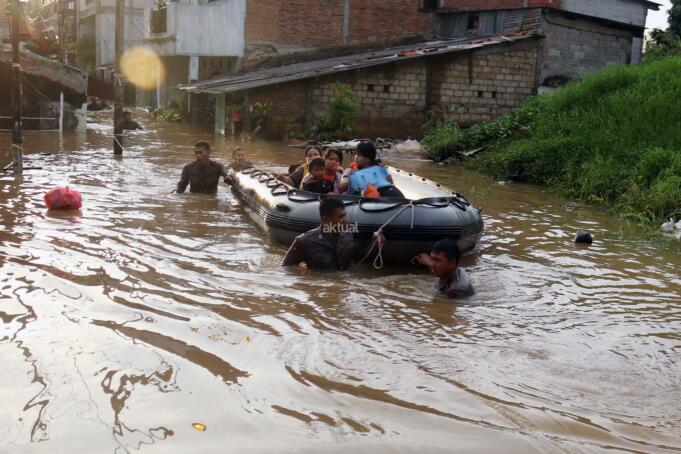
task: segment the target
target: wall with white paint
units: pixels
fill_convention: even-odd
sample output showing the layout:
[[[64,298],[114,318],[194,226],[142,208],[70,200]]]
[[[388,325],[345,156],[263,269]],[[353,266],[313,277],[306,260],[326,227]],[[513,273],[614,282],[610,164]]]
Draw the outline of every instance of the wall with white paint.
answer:
[[[103,13],[97,14],[96,19],[97,60],[97,65],[106,65],[113,64],[114,60],[115,32],[115,13],[108,13]],[[124,36],[124,49],[139,45],[145,36],[144,32],[145,28],[143,11],[135,12],[126,12],[126,16]]]
[[[226,56],[243,57],[245,43],[244,34],[246,7],[245,0],[215,0],[210,2],[199,0],[183,0],[176,2],[167,3],[167,32],[162,34],[150,34],[151,9],[147,9],[144,14],[146,25],[147,43],[155,49],[160,55],[169,56],[177,55]]]

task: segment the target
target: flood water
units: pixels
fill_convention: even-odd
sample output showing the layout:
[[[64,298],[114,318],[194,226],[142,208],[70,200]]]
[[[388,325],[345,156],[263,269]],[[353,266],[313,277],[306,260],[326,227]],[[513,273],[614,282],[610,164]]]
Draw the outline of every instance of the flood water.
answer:
[[[412,160],[391,160],[391,164],[422,174],[467,195],[485,214],[485,233],[476,254],[463,260],[478,292],[474,298],[455,304],[435,294],[433,276],[409,266],[378,271],[363,266],[348,273],[321,276],[279,267],[286,249],[269,241],[246,216],[228,189],[221,185],[218,196],[171,195],[182,165],[192,159],[192,143],[212,135],[185,125],[162,125],[144,121],[147,131],[128,133],[124,158],[115,160],[110,149],[111,127],[96,126],[81,134],[26,133],[26,149],[50,155],[28,154],[23,179],[0,175],[0,453],[109,453],[460,452],[681,452],[681,257],[670,241],[644,239],[643,232],[592,208],[565,206],[570,202],[531,186],[497,183],[461,169]],[[47,213],[42,199],[47,189],[67,183],[83,193],[84,209],[72,214]],[[276,145],[245,144],[249,156],[256,164],[296,162],[300,151]],[[597,242],[590,248],[576,248],[571,241],[576,229],[591,230]],[[228,161],[229,146],[218,139],[215,159]],[[8,150],[8,136],[0,137],[1,150]]]

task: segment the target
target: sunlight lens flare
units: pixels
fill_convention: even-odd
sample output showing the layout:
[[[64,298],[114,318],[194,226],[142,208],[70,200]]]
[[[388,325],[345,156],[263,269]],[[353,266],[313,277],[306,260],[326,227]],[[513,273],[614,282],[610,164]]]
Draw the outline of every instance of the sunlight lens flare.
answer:
[[[163,80],[165,71],[162,61],[154,50],[150,48],[138,46],[128,49],[123,56],[121,62],[121,68],[128,81],[137,87],[143,89],[151,89],[155,88],[158,80]]]

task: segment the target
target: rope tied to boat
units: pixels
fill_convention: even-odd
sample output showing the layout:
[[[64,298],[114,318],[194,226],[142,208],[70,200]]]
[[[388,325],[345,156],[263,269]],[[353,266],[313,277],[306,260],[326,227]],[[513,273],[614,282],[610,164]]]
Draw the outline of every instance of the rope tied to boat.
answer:
[[[373,233],[373,239],[369,250],[365,256],[360,262],[361,263],[365,262],[374,250],[377,247],[377,252],[373,261],[373,265],[375,269],[379,270],[383,268],[384,264],[382,253],[386,242],[383,233],[384,228],[387,226],[406,210],[411,208],[411,218],[410,229],[414,229],[415,207],[415,201],[410,201],[410,202],[401,207],[401,208]]]

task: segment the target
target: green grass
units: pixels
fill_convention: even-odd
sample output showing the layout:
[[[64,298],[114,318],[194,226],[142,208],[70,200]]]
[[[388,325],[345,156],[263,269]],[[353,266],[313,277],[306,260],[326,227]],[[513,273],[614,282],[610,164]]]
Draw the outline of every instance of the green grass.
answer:
[[[681,57],[674,57],[634,67],[620,66],[605,69],[578,82],[569,84],[552,94],[534,97],[510,114],[488,123],[463,130],[445,121],[426,134],[424,141],[435,160],[456,159],[458,151],[484,146],[485,150],[464,165],[499,178],[521,170],[528,181],[553,187],[565,195],[603,206],[628,218],[651,225],[681,214],[681,74]]]

